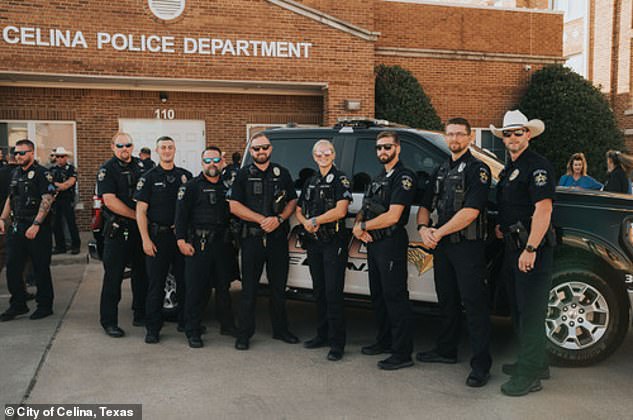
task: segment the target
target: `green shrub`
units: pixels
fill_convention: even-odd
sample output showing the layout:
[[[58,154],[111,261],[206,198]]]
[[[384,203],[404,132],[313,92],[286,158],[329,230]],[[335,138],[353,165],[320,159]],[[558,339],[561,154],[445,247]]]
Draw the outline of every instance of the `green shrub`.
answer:
[[[432,104],[416,78],[408,71],[398,66],[392,66],[378,65],[376,69],[375,98],[375,110],[376,118],[382,119],[416,128],[432,130],[443,130],[443,125]]]
[[[566,164],[571,154],[582,151],[588,160],[588,174],[603,182],[606,175],[606,151],[610,149],[624,150],[623,135],[617,124],[614,114],[603,94],[586,79],[562,65],[551,65],[534,73],[526,92],[519,104],[519,109],[530,119],[538,118],[545,122],[545,132],[531,142],[530,147],[549,159],[555,168],[559,177],[565,173]]]

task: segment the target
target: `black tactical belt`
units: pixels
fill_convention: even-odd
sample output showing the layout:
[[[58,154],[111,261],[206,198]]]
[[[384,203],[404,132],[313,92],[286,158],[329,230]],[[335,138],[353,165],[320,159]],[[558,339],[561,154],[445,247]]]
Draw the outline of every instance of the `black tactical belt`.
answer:
[[[163,233],[173,231],[173,226],[160,225],[160,224],[155,223],[151,223],[150,228],[152,232],[157,233]]]

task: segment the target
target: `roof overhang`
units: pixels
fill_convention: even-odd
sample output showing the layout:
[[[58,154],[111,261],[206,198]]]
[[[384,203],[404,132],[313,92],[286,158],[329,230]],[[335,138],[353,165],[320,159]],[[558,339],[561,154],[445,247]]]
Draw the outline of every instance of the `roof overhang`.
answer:
[[[98,75],[65,74],[0,71],[0,86],[81,89],[160,91],[174,91],[235,94],[278,95],[313,96],[323,96],[323,92],[328,89],[328,84],[324,82],[263,81],[249,80],[221,80],[141,77]]]

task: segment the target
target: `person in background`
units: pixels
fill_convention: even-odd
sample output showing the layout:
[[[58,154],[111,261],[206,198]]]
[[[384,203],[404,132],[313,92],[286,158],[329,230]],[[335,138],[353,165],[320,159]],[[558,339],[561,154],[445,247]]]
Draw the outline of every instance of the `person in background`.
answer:
[[[604,185],[603,191],[627,194],[631,194],[631,184],[630,177],[633,170],[633,156],[618,151],[610,150],[606,153],[607,161],[608,175]]]
[[[64,230],[64,224],[67,225],[71,240],[71,253],[75,255],[80,253],[80,238],[76,221],[74,209],[75,193],[75,185],[77,181],[77,172],[73,165],[68,163],[68,157],[70,153],[66,151],[64,147],[57,147],[54,152],[56,157],[56,164],[50,170],[56,190],[56,196],[53,205],[55,248],[52,254],[62,254],[66,253],[66,240]]]
[[[6,166],[7,165],[7,161],[5,159],[4,153],[4,149],[0,148],[0,167]]]
[[[592,177],[587,175],[587,162],[583,153],[573,153],[571,156],[567,164],[567,173],[561,177],[558,184],[559,186],[595,190],[601,190],[604,186]]]
[[[139,155],[139,159],[143,162],[145,169],[145,171],[148,171],[157,165],[155,163],[151,158],[151,151],[149,147],[142,147],[140,150]]]

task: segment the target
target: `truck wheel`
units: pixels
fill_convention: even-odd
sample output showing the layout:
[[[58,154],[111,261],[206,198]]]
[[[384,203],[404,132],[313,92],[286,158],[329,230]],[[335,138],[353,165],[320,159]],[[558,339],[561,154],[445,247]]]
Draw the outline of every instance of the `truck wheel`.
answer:
[[[619,294],[605,279],[593,272],[573,269],[555,274],[549,296],[548,311],[545,323],[547,340],[546,344],[552,364],[562,366],[587,366],[598,362],[606,358],[615,351],[622,342],[627,332],[629,323],[629,314],[628,307]]]

